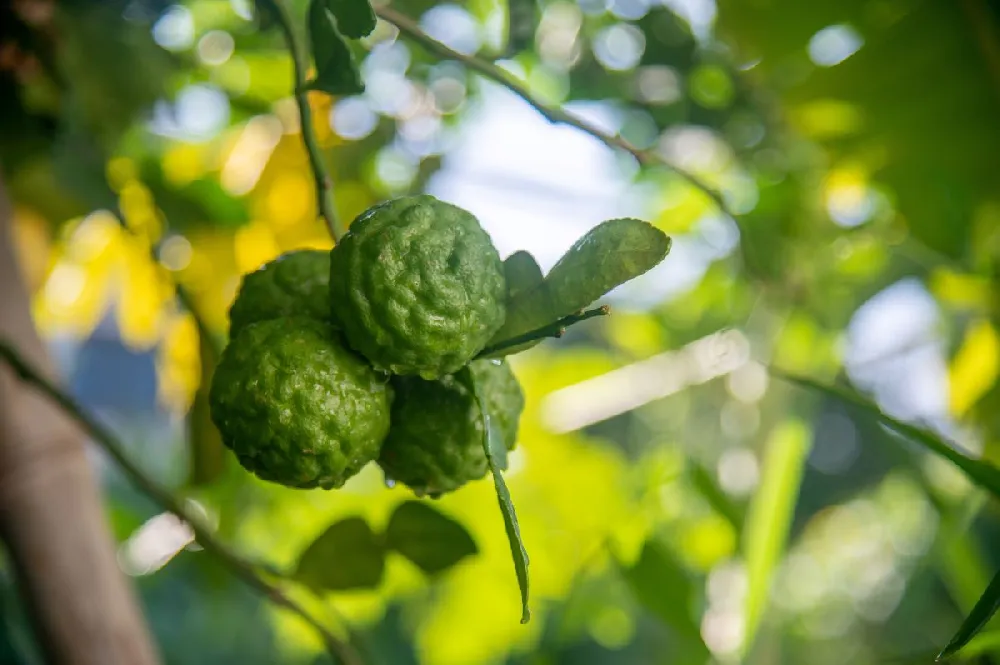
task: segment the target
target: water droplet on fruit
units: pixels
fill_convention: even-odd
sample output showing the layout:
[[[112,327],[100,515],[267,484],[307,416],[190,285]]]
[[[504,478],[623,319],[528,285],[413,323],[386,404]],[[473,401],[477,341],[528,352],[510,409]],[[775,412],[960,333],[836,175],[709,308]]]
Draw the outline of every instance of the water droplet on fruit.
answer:
[[[384,480],[384,483],[386,487],[390,489],[394,488],[396,484],[396,480],[393,479],[387,476],[386,476]]]
[[[502,365],[502,360],[500,359],[491,359],[491,361],[490,361],[493,365],[498,366]]]

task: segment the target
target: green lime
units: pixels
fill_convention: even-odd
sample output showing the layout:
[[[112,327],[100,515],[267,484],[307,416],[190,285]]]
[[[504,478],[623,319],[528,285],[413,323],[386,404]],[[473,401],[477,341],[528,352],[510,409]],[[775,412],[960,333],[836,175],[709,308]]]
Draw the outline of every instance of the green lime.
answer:
[[[229,311],[231,338],[236,336],[242,328],[251,323],[268,319],[301,316],[331,322],[329,303],[329,252],[318,250],[295,250],[282,255],[243,277],[238,293]]]
[[[378,460],[388,480],[402,482],[419,494],[438,494],[454,490],[469,481],[483,477],[489,467],[483,447],[483,423],[475,398],[467,386],[451,375],[430,382],[417,377],[394,377],[395,398],[392,409],[392,424]],[[519,383],[505,361],[480,360],[471,363],[470,368],[485,400],[487,409],[505,447],[510,451],[515,446],[520,415],[524,405],[524,398]]]
[[[211,415],[226,445],[233,450],[242,465],[260,478],[293,487],[339,487],[376,456],[389,428],[390,390],[386,378],[339,341],[338,334],[329,324],[302,317],[263,320],[246,326],[229,343],[214,374],[210,394]]]
[[[426,379],[435,379],[458,371],[480,351],[504,321],[506,288],[502,262],[489,237],[471,213],[427,195],[400,198],[375,206],[358,217],[338,245],[332,250],[330,288],[334,318],[352,347],[367,357],[376,368],[403,375],[419,375]]]

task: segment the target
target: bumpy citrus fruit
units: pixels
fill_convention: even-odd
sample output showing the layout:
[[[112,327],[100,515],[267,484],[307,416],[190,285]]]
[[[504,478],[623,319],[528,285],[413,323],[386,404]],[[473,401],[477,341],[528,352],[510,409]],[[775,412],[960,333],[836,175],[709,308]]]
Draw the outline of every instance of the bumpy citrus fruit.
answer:
[[[395,397],[391,415],[392,424],[378,460],[388,479],[402,482],[419,494],[439,494],[456,489],[467,482],[484,476],[489,468],[483,445],[483,423],[475,399],[469,388],[451,375],[438,380],[429,381],[414,377],[394,377]],[[520,415],[524,405],[524,398],[519,383],[506,362],[482,360],[471,363],[470,368],[485,400],[492,422],[496,425],[503,443],[509,451],[515,446]]]
[[[227,446],[232,449],[243,466],[261,478],[293,487],[339,487],[377,455],[389,427],[390,397],[386,379],[339,341],[337,332],[328,324],[301,316],[255,322],[243,328],[227,347],[214,374],[210,395],[211,416]]]
[[[264,320],[292,316],[302,316],[330,322],[331,318],[329,303],[329,252],[316,250],[296,250],[285,254],[265,264],[257,270],[244,276],[238,294],[229,311],[230,323],[230,336],[235,337],[243,327],[251,323]]]
[[[502,262],[487,233],[469,212],[426,195],[398,198],[370,209],[354,220],[349,231],[331,253],[330,288],[334,318],[350,345],[368,358],[376,368],[403,375],[419,375],[430,380],[456,372],[474,357],[503,323],[505,315],[505,283]]]

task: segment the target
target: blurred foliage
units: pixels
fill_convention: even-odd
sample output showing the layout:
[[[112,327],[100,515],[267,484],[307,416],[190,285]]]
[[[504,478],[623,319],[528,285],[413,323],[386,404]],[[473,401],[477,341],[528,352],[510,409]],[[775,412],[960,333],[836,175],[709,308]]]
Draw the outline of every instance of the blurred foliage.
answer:
[[[706,196],[663,168],[639,167],[627,156],[614,161],[624,215],[645,217],[675,239],[667,261],[621,295],[613,315],[588,322],[512,360],[528,400],[506,477],[531,559],[533,621],[523,627],[501,516],[488,478],[440,499],[429,522],[455,549],[429,550],[424,542],[391,545],[376,588],[296,593],[339,632],[354,635],[371,664],[807,663],[818,665],[932,662],[1000,568],[997,507],[954,468],[886,430],[868,409],[769,377],[768,363],[826,382],[841,381],[873,397],[882,410],[1000,462],[1000,300],[996,299],[1000,168],[1000,5],[992,0],[866,0],[818,1],[473,0],[458,4],[402,0],[392,5],[457,50],[496,60],[541,99],[596,116],[631,142],[690,170],[721,191],[739,224],[720,216]],[[68,373],[117,383],[130,375],[79,362],[83,352],[102,340],[154,361],[157,409],[137,415],[81,393],[133,443],[133,454],[206,512],[224,539],[274,570],[294,571],[316,538],[337,524],[363,524],[375,550],[411,497],[370,467],[337,493],[292,491],[249,478],[221,449],[204,411],[204,390],[239,277],[287,249],[331,247],[318,215],[292,94],[292,68],[279,31],[243,0],[23,0],[0,5],[0,163],[16,208],[14,228],[36,320]],[[437,62],[381,20],[371,35],[352,45],[367,91],[338,98],[311,91],[314,128],[335,184],[337,211],[347,220],[387,196],[424,190],[445,172],[499,93],[456,62]],[[109,518],[168,663],[319,663],[325,658],[310,627],[249,592],[177,534],[111,470],[107,474]],[[0,572],[0,662],[38,663],[7,567]],[[994,622],[959,655],[968,662],[1000,663],[999,627]],[[176,299],[168,275],[188,289],[213,338],[207,341]],[[307,2],[287,2],[305,36]]]

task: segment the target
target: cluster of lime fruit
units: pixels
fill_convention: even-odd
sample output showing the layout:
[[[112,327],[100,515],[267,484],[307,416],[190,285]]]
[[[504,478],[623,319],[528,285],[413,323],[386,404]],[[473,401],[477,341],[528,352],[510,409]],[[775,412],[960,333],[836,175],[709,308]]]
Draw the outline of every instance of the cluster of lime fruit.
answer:
[[[487,233],[469,212],[426,195],[397,198],[361,214],[332,251],[299,250],[282,256],[245,277],[230,311],[230,340],[215,371],[210,396],[212,418],[227,445],[245,468],[263,479],[298,488],[337,488],[375,459],[390,481],[400,481],[419,494],[439,495],[485,475],[489,464],[483,444],[486,410],[507,450],[514,448],[524,399],[519,383],[503,359],[477,358],[505,322],[508,291],[503,264]]]

